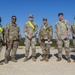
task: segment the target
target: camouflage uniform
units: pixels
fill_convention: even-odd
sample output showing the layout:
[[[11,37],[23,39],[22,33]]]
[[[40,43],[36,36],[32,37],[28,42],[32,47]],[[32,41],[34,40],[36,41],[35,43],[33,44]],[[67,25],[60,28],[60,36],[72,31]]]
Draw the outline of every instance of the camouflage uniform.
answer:
[[[43,25],[40,30],[38,40],[39,38],[39,42],[42,49],[42,52],[45,59],[45,56],[47,56],[47,58],[50,53],[50,49],[51,45],[49,44],[45,44],[45,41],[51,41],[52,37],[52,26],[47,23]],[[45,17],[44,20],[47,20]],[[42,60],[41,59],[41,61],[42,61]]]
[[[12,52],[11,55],[12,59],[15,59],[16,54],[19,43],[19,41],[21,38],[20,30],[16,23],[14,25],[11,21],[11,23],[6,25],[6,30],[5,34],[6,44],[7,45],[6,48],[5,54],[5,58],[9,58],[8,57],[10,54],[12,48]],[[11,42],[7,42],[7,39],[11,40],[9,41]]]
[[[61,21],[63,22],[59,21],[57,22],[55,26],[55,37],[58,38],[57,44],[58,46],[58,57],[61,58],[62,58],[62,47],[64,43],[66,55],[67,60],[69,57],[70,59],[70,51],[69,46],[70,42],[69,39],[66,39],[66,36],[70,36],[70,25],[68,21],[66,20]]]
[[[75,21],[71,28],[72,34],[73,42],[74,52],[75,50]],[[75,61],[74,60],[74,62],[75,62]]]
[[[36,55],[36,45],[35,47],[36,41],[36,35],[38,31],[38,27],[36,23],[34,22],[30,22],[34,25],[34,29],[30,26],[28,22],[26,23],[25,23],[24,27],[25,39],[25,46],[26,44],[25,51],[25,56],[28,57],[29,55],[30,45],[31,43],[32,53],[32,57],[35,57]],[[32,36],[32,39],[30,41],[27,36]],[[30,15],[31,17],[33,16],[31,15]]]
[[[2,49],[4,38],[3,39],[4,36],[4,27],[3,29],[2,25],[0,25],[1,30],[0,31],[0,56],[1,54]],[[1,66],[3,63],[0,62]]]

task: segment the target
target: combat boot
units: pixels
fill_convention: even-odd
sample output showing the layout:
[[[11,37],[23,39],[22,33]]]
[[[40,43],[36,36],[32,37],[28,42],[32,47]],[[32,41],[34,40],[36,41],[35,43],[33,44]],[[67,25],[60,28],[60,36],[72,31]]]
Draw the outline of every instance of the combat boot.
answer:
[[[12,58],[11,60],[12,62],[16,62],[18,61],[14,58]]]
[[[44,61],[45,60],[45,56],[44,54],[41,60],[40,58],[40,61]]]
[[[32,60],[35,61],[36,61],[36,60],[35,56],[32,56]]]
[[[8,58],[6,56],[4,62],[6,65],[8,62]]]
[[[0,61],[0,65],[3,65],[2,61],[1,63]]]
[[[57,61],[60,61],[63,60],[59,57],[58,59],[57,57]]]
[[[71,62],[70,58],[67,58],[67,62],[70,63]]]
[[[45,61],[49,62],[47,61],[49,61],[48,55],[46,55]]]
[[[24,62],[26,62],[28,59],[27,55],[23,61]]]

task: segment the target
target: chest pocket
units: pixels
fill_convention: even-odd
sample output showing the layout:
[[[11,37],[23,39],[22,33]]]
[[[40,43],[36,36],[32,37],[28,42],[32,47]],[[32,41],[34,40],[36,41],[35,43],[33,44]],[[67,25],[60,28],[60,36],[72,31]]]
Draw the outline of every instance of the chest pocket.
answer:
[[[48,27],[43,26],[43,30],[47,33],[49,32],[49,27],[47,26]]]
[[[9,25],[9,32],[12,33],[18,33],[19,31],[18,27],[17,26],[13,26]]]
[[[17,32],[19,32],[19,28],[18,27],[14,27],[14,30]]]
[[[9,32],[13,32],[14,28],[13,30],[13,26],[9,25]]]
[[[30,25],[27,24],[27,29],[32,29]]]

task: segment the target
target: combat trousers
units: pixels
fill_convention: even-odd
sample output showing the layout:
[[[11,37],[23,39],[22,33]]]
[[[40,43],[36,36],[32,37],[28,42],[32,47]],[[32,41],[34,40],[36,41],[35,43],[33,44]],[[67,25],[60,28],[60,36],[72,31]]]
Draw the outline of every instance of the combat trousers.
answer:
[[[7,43],[6,47],[5,56],[6,57],[8,57],[10,55],[10,51],[11,53],[11,57],[14,58],[15,58],[18,46],[19,42],[16,40],[12,41],[9,42],[11,43]],[[11,51],[12,50],[12,53]]]
[[[0,54],[2,50],[2,42],[0,42]]]
[[[59,40],[57,41],[58,49],[58,57],[60,57],[61,59],[62,55],[62,50],[63,44],[64,44],[66,56],[66,58],[70,58],[70,50],[69,46],[70,42],[69,39],[67,40]]]
[[[1,57],[2,45],[3,45],[1,41],[0,43],[0,55]]]
[[[26,44],[25,51],[25,56],[29,57],[27,56],[29,56],[30,44],[31,46],[32,52],[32,56],[36,56],[36,45],[35,47],[36,43],[36,38],[35,37],[30,40],[26,37],[25,40],[25,46]]]
[[[41,41],[41,44],[40,44],[42,51],[43,54],[46,55],[50,54],[50,49],[51,45],[49,44],[44,44],[46,43]]]

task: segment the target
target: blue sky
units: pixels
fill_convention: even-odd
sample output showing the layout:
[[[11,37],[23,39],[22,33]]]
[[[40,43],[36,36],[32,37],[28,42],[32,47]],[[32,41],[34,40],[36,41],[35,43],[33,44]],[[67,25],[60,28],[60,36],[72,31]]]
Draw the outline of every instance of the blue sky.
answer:
[[[75,0],[0,0],[0,15],[2,18],[2,24],[4,28],[8,22],[9,24],[11,21],[11,17],[12,15],[16,15],[17,17],[17,22],[16,22],[20,28],[22,36],[23,38],[24,36],[23,30],[25,22],[29,21],[28,20],[28,16],[29,14],[33,14],[34,16],[34,21],[38,24],[38,28],[39,30],[42,24],[43,26],[42,19],[43,17],[47,17],[48,19],[48,23],[52,25],[54,31],[54,28],[55,24],[58,20],[58,13],[60,12],[64,13],[64,19],[67,19],[70,23],[72,25],[74,21],[75,11]]]

